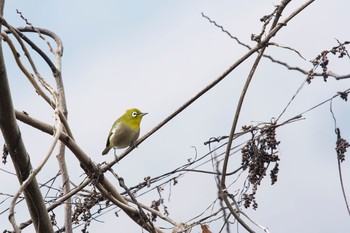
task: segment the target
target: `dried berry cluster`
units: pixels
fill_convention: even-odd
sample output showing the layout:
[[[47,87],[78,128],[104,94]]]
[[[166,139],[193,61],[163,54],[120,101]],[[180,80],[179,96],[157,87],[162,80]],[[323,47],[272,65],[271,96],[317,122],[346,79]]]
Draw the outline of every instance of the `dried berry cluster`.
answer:
[[[253,202],[253,208],[256,209],[258,205],[255,200],[255,196],[258,187],[265,176],[270,164],[274,163],[274,167],[270,172],[270,176],[272,185],[277,181],[277,177],[279,169],[279,162],[278,164],[279,158],[277,152],[277,146],[280,142],[276,140],[275,124],[269,124],[260,129],[260,135],[256,136],[252,130],[252,139],[245,145],[241,151],[242,155],[242,165],[244,170],[248,170],[248,180],[252,187],[252,193],[248,194],[243,194],[242,197],[244,204],[246,208],[250,207]]]
[[[244,204],[243,204],[245,208],[249,208],[253,202],[252,208],[253,207],[254,210],[258,208],[258,205],[255,199],[255,196],[256,192],[254,192],[250,194],[245,193],[242,195],[242,199]]]
[[[338,140],[336,144],[336,149],[338,157],[338,158],[342,163],[345,159],[345,153],[347,152],[347,148],[350,147],[350,144],[344,139],[342,138]]]
[[[7,156],[9,155],[9,151],[5,143],[3,146],[2,161],[2,163],[5,164],[7,163]]]
[[[308,84],[312,82],[310,81],[314,78],[315,74],[314,72],[317,68],[319,65],[322,69],[322,75],[324,79],[324,81],[327,81],[328,75],[328,69],[329,61],[328,56],[330,52],[334,55],[338,55],[338,58],[342,58],[346,55],[349,56],[348,52],[346,49],[345,45],[349,44],[350,42],[350,41],[345,41],[344,43],[340,43],[338,40],[339,45],[334,47],[330,50],[326,50],[322,51],[320,55],[318,55],[315,59],[311,61],[313,68],[309,71],[307,79]]]
[[[72,218],[72,222],[76,224],[80,224],[80,221],[89,222],[92,216],[91,211],[90,213],[91,208],[92,208],[100,202],[105,200],[100,193],[95,192],[97,191],[92,191],[90,194],[81,199],[82,198],[75,198],[75,204],[74,202],[75,207],[74,212]]]
[[[332,48],[329,52],[330,52],[334,55],[339,54],[338,57],[338,58],[342,58],[346,55],[348,55],[349,57],[348,51],[346,49],[345,45],[350,44],[350,41],[346,41],[343,43],[339,43],[339,42],[338,40],[339,45]]]
[[[347,152],[347,148],[350,147],[350,145],[346,140],[341,137],[340,129],[338,128],[336,128],[337,139],[336,144],[336,149],[335,147],[337,154],[338,160],[341,162],[345,161],[345,153]]]
[[[348,96],[349,92],[345,91],[343,92],[339,92],[337,93],[341,96],[339,97],[345,101],[349,100],[348,99]]]
[[[157,201],[155,200],[153,200],[151,206],[149,207],[159,212],[160,210],[160,208],[158,207],[162,206],[164,211],[163,213],[166,217],[167,215],[168,217],[169,213],[167,209],[168,207],[164,205],[164,200],[161,196]],[[157,214],[153,213],[151,215],[151,219],[154,223],[157,219]]]
[[[163,201],[163,199],[159,199],[158,201],[153,200],[151,205],[150,208],[155,209],[153,210],[159,211],[159,207]],[[152,212],[151,219],[154,223],[155,222],[157,218],[157,215],[153,213]]]

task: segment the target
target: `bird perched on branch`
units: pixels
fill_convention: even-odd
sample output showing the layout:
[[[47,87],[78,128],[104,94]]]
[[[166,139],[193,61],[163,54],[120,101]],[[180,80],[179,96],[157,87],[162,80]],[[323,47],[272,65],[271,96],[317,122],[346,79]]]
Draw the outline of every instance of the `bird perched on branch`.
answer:
[[[143,116],[144,116],[148,113],[143,113],[139,110],[135,108],[127,110],[125,114],[118,118],[113,124],[108,136],[106,144],[106,148],[103,150],[102,155],[107,154],[112,148],[117,149],[121,149],[125,148],[129,146],[134,146],[135,141],[138,139],[140,132],[140,124]]]

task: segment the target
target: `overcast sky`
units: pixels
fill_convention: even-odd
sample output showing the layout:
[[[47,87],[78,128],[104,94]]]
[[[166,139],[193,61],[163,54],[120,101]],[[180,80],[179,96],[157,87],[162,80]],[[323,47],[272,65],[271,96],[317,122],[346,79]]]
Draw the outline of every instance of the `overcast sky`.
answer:
[[[25,26],[24,22],[16,12],[17,8],[34,26],[50,29],[60,36],[64,44],[63,74],[71,127],[76,140],[83,150],[98,163],[112,160],[114,155],[101,156],[111,123],[129,108],[136,107],[149,114],[142,120],[141,135],[146,133],[221,74],[247,51],[201,15],[202,12],[221,25],[234,36],[251,46],[256,44],[250,40],[251,34],[259,34],[262,26],[260,18],[272,12],[278,1],[102,1],[27,1],[13,0],[5,2],[5,19],[14,26]],[[259,189],[257,196],[259,207],[256,211],[249,209],[245,211],[250,217],[273,232],[350,232],[350,221],[340,187],[335,148],[334,122],[327,103],[302,115],[304,120],[277,129],[277,137],[280,142],[280,170],[277,184],[271,186],[268,175]],[[209,148],[202,144],[210,138],[229,134],[235,109],[243,84],[254,61],[253,56],[235,70],[224,80],[144,142],[127,157],[114,167],[115,172],[124,178],[127,186],[133,186],[143,181],[146,176],[155,177],[186,163],[188,159],[195,157],[195,146],[198,157],[205,155]],[[298,66],[306,70],[312,69],[310,61],[322,51],[337,46],[337,41],[350,41],[350,32],[348,28],[350,2],[345,0],[330,1],[316,1],[283,28],[272,41],[281,45],[291,47],[299,51],[305,60],[292,51],[271,46],[267,48],[266,53],[293,66]],[[279,115],[305,79],[304,75],[263,59],[260,64],[247,94],[238,126],[268,122]],[[171,218],[179,222],[186,222],[203,212],[218,197],[214,178],[209,175],[186,173],[175,186],[166,184],[162,193]],[[36,93],[15,65],[5,43],[6,64],[15,109],[25,111],[34,117],[53,124],[52,111]],[[325,82],[319,77],[302,89],[280,120],[283,121],[295,116],[350,87],[350,80],[337,81],[332,78]],[[50,145],[50,139],[44,134],[20,123],[23,138],[34,166],[39,163]],[[89,231],[99,233],[102,227],[108,231],[118,229],[124,232],[142,232],[140,228],[120,212],[117,219],[112,210],[92,222]],[[333,101],[333,110],[343,137],[350,142],[350,104],[338,98]],[[12,194],[18,189],[17,178],[0,170],[1,193]],[[331,56],[329,69],[338,74],[350,74],[349,58],[339,59]],[[73,155],[67,150],[67,158],[72,180],[78,185],[83,178],[79,164]],[[53,155],[37,179],[41,184],[57,173],[57,160]],[[350,199],[350,160],[347,156],[342,166],[345,189]],[[139,197],[140,201],[148,205],[159,196],[155,190]],[[27,220],[29,216],[24,205],[17,205],[18,223]],[[291,2],[281,18],[285,18],[305,1],[296,0]],[[11,230],[7,214],[0,214],[0,230]],[[232,159],[229,170],[237,168],[240,162],[240,153],[236,153]],[[53,84],[49,70],[39,62],[40,72]],[[219,232],[222,221],[208,223],[212,232]],[[8,207],[9,199],[2,203],[6,196],[2,195],[0,199],[0,213]],[[0,168],[13,172],[11,161],[5,165],[1,163]],[[230,192],[241,189],[241,183],[231,185]],[[204,170],[212,170],[211,164],[207,163],[198,168]],[[157,226],[170,227],[159,220]],[[198,225],[191,232],[200,232]],[[116,180],[111,179],[121,192]],[[32,232],[31,227],[23,232]],[[229,184],[237,177],[231,177]],[[38,40],[44,49],[45,44]],[[1,146],[4,140],[0,137]],[[219,147],[220,143],[211,146]]]

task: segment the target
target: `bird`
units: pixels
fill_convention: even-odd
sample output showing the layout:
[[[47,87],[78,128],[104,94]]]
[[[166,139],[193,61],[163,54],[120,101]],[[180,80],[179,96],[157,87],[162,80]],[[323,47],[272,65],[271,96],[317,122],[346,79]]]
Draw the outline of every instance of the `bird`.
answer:
[[[134,108],[126,110],[125,114],[118,118],[113,124],[109,132],[106,144],[106,148],[103,150],[102,155],[106,155],[112,148],[117,149],[121,149],[125,148],[129,146],[135,146],[134,142],[138,139],[140,132],[140,124],[142,119],[147,113],[142,113],[138,108]],[[117,158],[116,154],[115,155]]]

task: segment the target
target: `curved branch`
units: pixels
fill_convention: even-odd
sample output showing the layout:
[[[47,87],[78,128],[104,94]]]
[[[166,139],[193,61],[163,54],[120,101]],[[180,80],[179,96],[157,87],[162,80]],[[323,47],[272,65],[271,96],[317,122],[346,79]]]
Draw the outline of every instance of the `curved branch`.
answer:
[[[54,32],[47,29],[35,27],[31,27],[25,26],[27,27],[21,27],[15,28],[18,30],[22,32],[28,32],[39,33],[48,36],[54,40],[56,44],[57,48],[55,52],[57,55],[62,56],[63,54],[63,43],[59,36],[55,33]],[[35,50],[36,50],[36,48],[32,48]],[[39,49],[37,52],[39,53]],[[29,41],[28,43],[30,43]]]
[[[18,53],[14,45],[11,40],[5,33],[1,33],[2,38],[3,36],[4,41],[6,41],[9,46],[17,64],[23,73],[28,79],[34,88],[37,94],[43,97],[44,100],[52,106],[53,101],[49,98],[36,82],[32,75],[30,73],[25,67],[21,61],[19,57]]]
[[[14,31],[27,43],[31,46],[31,48],[37,52],[44,60],[49,66],[54,74],[59,71],[58,70],[54,64],[48,56],[34,43],[27,37],[21,32],[29,32],[40,33],[48,36],[52,38],[56,43],[57,47],[56,54],[60,56],[62,56],[63,52],[63,44],[60,38],[53,32],[46,29],[30,27],[24,27],[14,28],[7,24],[8,25],[3,24],[9,29],[4,31],[6,32],[4,33],[13,33],[14,35]]]
[[[62,124],[58,122],[58,126],[56,130],[55,129],[55,134],[53,140],[49,149],[45,157],[44,158],[33,171],[31,171],[30,175],[24,180],[19,189],[14,196],[10,204],[9,213],[9,219],[14,228],[16,232],[19,232],[19,228],[16,223],[15,218],[14,210],[16,203],[17,200],[20,195],[28,186],[35,178],[36,176],[41,170],[46,163],[49,158],[52,154],[58,141],[60,135],[62,131]],[[57,119],[59,119],[58,116]]]

